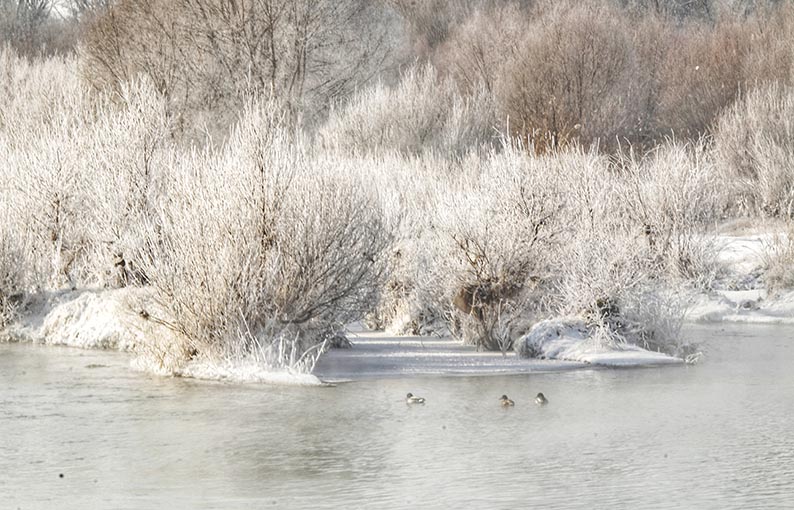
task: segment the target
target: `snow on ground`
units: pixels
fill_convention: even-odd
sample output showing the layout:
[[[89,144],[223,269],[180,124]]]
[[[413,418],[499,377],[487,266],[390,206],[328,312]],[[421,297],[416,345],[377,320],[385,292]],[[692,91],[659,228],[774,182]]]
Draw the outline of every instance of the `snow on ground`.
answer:
[[[397,337],[381,332],[370,332],[356,324],[350,330],[353,347],[349,349],[333,349],[322,356],[312,374],[303,374],[282,370],[270,370],[256,363],[196,360],[169,370],[156,366],[157,355],[145,355],[157,350],[169,333],[141,316],[141,309],[152,309],[151,297],[145,289],[94,290],[49,293],[32,299],[20,320],[6,332],[15,340],[85,348],[116,349],[133,353],[131,364],[135,369],[166,375],[242,383],[246,382],[299,385],[318,385],[323,383],[365,378],[425,375],[480,375],[533,373],[577,369],[592,366],[619,367],[681,362],[677,359],[631,347],[612,349],[596,346],[583,339],[565,335],[550,342],[543,359],[525,359],[514,353],[480,352],[451,338],[417,337]],[[163,366],[172,366],[164,360]]]
[[[593,366],[617,367],[683,363],[680,359],[628,345],[601,345],[587,337],[587,332],[580,322],[557,320],[542,322],[518,342],[519,348],[529,348],[535,357],[523,358],[514,353],[479,352],[450,338],[395,336],[380,332],[369,332],[358,325],[349,329],[353,347],[349,349],[333,349],[322,356],[312,374],[268,370],[260,364],[244,362],[235,363],[192,360],[175,371],[178,376],[222,381],[309,385],[354,379],[419,375],[466,375],[515,374],[567,370]],[[154,306],[148,290],[127,288],[114,290],[92,289],[49,293],[32,297],[19,320],[4,332],[11,341],[26,341],[86,348],[115,349],[139,354],[157,348],[156,342],[167,342],[168,332],[139,313]],[[762,228],[720,233],[718,262],[724,270],[711,293],[699,295],[688,314],[689,322],[794,323],[794,291],[769,297],[762,283],[764,246],[772,236],[770,228]],[[146,364],[139,356],[132,359],[133,367],[155,373],[166,371]]]
[[[734,235],[724,233],[717,236],[716,245],[719,250],[717,257],[717,262],[731,269],[736,273],[742,275],[748,275],[762,265],[762,257],[765,247],[773,238],[773,234],[765,231],[757,231],[755,232],[738,234]]]
[[[794,324],[794,290],[774,295],[769,295],[763,283],[762,275],[764,266],[763,255],[765,248],[774,238],[773,227],[765,225],[760,227],[744,228],[737,232],[724,232],[717,237],[718,254],[717,263],[721,265],[725,275],[716,282],[715,289],[709,293],[697,296],[688,313],[687,320],[693,322],[737,322],[775,324]]]
[[[774,297],[767,297],[765,290],[732,293],[728,291],[715,291],[708,295],[701,295],[688,312],[687,319],[692,322],[737,322],[767,324],[794,324],[794,290]]]
[[[145,290],[128,288],[112,290],[92,289],[54,292],[33,296],[18,321],[9,327],[6,332],[12,340],[87,348],[120,350],[124,351],[133,350],[138,343],[145,341],[143,333],[145,329],[143,321],[131,307],[130,303],[145,298]]]
[[[605,345],[590,337],[590,333],[580,318],[547,320],[537,323],[528,334],[517,340],[517,350],[533,358],[576,361],[598,366],[615,367],[642,366],[666,364],[682,364],[683,360],[666,354],[646,350],[632,344]]]
[[[178,377],[238,383],[260,383],[276,385],[305,386],[321,386],[326,384],[313,374],[299,373],[286,370],[269,370],[258,364],[252,363],[242,363],[224,362],[216,363],[209,361],[192,361],[178,371]],[[148,367],[141,365],[136,358],[132,363],[133,368],[149,371]]]

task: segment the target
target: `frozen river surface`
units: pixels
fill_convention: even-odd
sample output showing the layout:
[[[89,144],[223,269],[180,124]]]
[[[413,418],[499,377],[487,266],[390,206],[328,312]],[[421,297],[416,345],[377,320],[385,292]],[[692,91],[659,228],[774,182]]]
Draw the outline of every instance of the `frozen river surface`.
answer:
[[[629,369],[588,369],[487,377],[408,377],[368,378],[332,387],[272,387],[157,378],[131,371],[126,354],[28,345],[0,345],[0,509],[82,509],[421,508],[736,508],[794,508],[794,330],[786,326],[694,326],[689,332],[703,341],[707,356],[701,365]],[[425,406],[407,407],[402,398],[409,391],[429,399]],[[530,403],[537,391],[545,392],[551,403],[542,408]],[[517,402],[515,408],[501,409],[497,400],[504,392]]]

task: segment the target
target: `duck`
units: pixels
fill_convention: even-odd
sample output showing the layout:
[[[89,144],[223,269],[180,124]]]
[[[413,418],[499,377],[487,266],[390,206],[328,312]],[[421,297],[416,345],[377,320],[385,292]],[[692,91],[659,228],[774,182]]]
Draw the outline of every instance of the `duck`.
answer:
[[[548,400],[547,399],[542,392],[539,392],[535,398],[535,403],[539,405],[544,405],[548,404]]]
[[[500,399],[500,404],[504,407],[514,406],[515,404],[513,400],[509,399],[506,395],[502,395]]]
[[[409,404],[424,404],[425,402],[425,398],[417,396],[415,396],[411,393],[407,393],[406,399],[406,403]]]

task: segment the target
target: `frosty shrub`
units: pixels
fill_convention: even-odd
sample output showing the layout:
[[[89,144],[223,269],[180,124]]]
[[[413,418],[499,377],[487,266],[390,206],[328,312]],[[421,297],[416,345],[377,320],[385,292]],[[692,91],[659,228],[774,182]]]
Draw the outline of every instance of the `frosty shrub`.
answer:
[[[156,211],[162,200],[162,184],[174,154],[169,136],[170,128],[164,99],[147,79],[124,85],[113,102],[105,102],[96,121],[79,137],[72,141],[82,156],[80,168],[86,179],[88,213],[85,219],[91,226],[91,243],[88,263],[92,271],[91,282],[106,286],[115,287],[146,283],[146,277],[141,268],[141,262],[134,259],[134,253],[140,255],[146,227],[154,220]]]
[[[375,328],[386,329],[398,334],[426,334],[444,329],[443,311],[436,306],[439,301],[437,290],[421,283],[427,278],[427,262],[431,222],[430,213],[437,194],[447,189],[450,177],[460,166],[433,154],[410,158],[393,154],[385,156],[358,158],[357,165],[365,170],[361,177],[369,184],[369,193],[380,197],[382,210],[387,217],[389,228],[394,235],[386,262],[388,267],[387,277],[378,299],[367,319],[368,324]]]
[[[348,151],[396,151],[409,155],[431,152],[460,155],[476,150],[491,143],[495,136],[495,113],[492,98],[482,90],[477,89],[472,96],[464,97],[452,82],[440,78],[430,65],[411,69],[405,73],[397,86],[391,88],[379,83],[358,94],[345,106],[333,112],[321,131],[320,136],[326,145],[333,145]]]
[[[592,155],[588,159],[580,155],[580,165],[570,165],[565,175],[569,197],[565,223],[568,227],[556,259],[553,287],[549,300],[549,310],[559,316],[578,316],[584,320],[593,341],[614,347],[626,342],[675,354],[680,350],[679,333],[685,310],[680,307],[681,297],[668,291],[671,285],[648,244],[644,227],[629,216],[634,206],[627,198],[627,186],[637,185],[613,168],[605,158]]]
[[[794,88],[773,84],[750,91],[720,118],[715,136],[715,152],[718,164],[736,191],[736,198],[742,201],[744,208],[758,211],[769,216],[779,216],[794,217]]]
[[[520,147],[509,146],[500,154],[494,153],[480,165],[471,165],[449,189],[437,195],[436,204],[432,213],[430,274],[424,283],[438,288],[449,310],[453,331],[458,331],[466,342],[485,349],[507,351],[538,302],[534,292],[548,270],[549,256],[561,227],[557,220],[564,198],[557,177],[557,161],[550,157],[542,158],[530,156]]]
[[[19,113],[13,105],[2,109],[3,122],[0,131],[0,152],[5,153],[0,164],[1,173],[9,179],[9,206],[14,213],[19,232],[28,233],[31,237],[29,249],[33,265],[29,268],[40,285],[47,287],[76,286],[84,275],[84,262],[89,246],[85,223],[87,194],[81,166],[82,156],[74,138],[76,133],[82,133],[90,121],[81,114],[72,114],[71,101],[61,105],[50,105],[42,114],[47,120],[39,124],[12,121],[7,114]]]
[[[613,347],[628,343],[676,355],[680,354],[680,329],[685,316],[684,295],[669,291],[671,283],[656,276],[643,254],[643,238],[615,224],[604,223],[596,230],[579,230],[561,255],[559,277],[554,299],[558,306],[553,308],[558,315],[583,317],[594,341]]]
[[[778,293],[782,291],[794,289],[794,221],[788,220],[784,231],[776,234],[766,241],[761,254],[764,267],[764,279],[768,290],[772,293]]]
[[[75,127],[80,122],[93,117],[95,108],[91,97],[87,95],[76,73],[77,59],[73,57],[54,56],[49,58],[32,60],[21,57],[9,48],[0,46],[0,133],[10,134],[16,133],[16,141],[22,141],[29,136],[40,136],[47,134],[45,130],[68,119]]]
[[[180,339],[173,347],[183,362],[195,357],[260,361],[271,366],[299,366],[303,357],[321,347],[324,340],[337,333],[346,323],[362,318],[379,290],[384,267],[381,260],[390,238],[379,209],[354,176],[353,170],[328,159],[313,159],[298,135],[287,128],[272,102],[252,105],[221,153],[193,152],[175,160],[165,187],[165,201],[149,231],[144,270],[167,316],[154,319],[167,323]]]
[[[122,86],[118,96],[111,98],[103,94],[93,94],[79,83],[74,74],[75,63],[58,59],[33,63],[20,59],[7,50],[0,55],[0,65],[9,70],[0,79],[0,87],[8,92],[0,98],[0,146],[2,175],[9,177],[5,200],[13,212],[18,236],[27,235],[28,275],[34,287],[49,289],[95,285],[123,285],[132,281],[133,261],[125,259],[142,237],[140,233],[150,217],[155,201],[157,175],[170,151],[165,141],[169,133],[162,96],[145,80]]]
[[[645,241],[645,249],[656,271],[668,276],[694,281],[704,286],[709,285],[715,271],[714,258],[716,251],[712,234],[708,234],[724,204],[723,191],[718,183],[718,177],[705,141],[689,144],[667,143],[640,160],[630,157],[623,160],[621,165],[622,197],[626,202],[628,220],[633,224],[634,232],[642,233]]]

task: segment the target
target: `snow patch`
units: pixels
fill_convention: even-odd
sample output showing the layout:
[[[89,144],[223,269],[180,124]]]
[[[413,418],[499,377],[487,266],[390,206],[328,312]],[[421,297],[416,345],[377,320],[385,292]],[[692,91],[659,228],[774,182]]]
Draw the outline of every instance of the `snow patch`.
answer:
[[[715,283],[712,292],[701,294],[687,312],[687,320],[691,322],[734,322],[764,324],[794,324],[794,290],[770,296],[763,282],[764,264],[764,252],[776,236],[785,234],[778,232],[779,228],[773,225],[745,229],[740,233],[726,233],[718,236],[719,253],[716,260],[722,265],[725,275]]]
[[[172,332],[147,317],[142,310],[154,311],[155,305],[150,289],[128,287],[121,289],[94,289],[45,293],[31,297],[20,319],[4,332],[11,340],[90,349],[107,349],[128,351],[136,355],[130,363],[134,369],[159,375],[244,383],[314,386],[325,384],[317,376],[282,370],[269,370],[260,363],[250,362],[235,363],[228,361],[217,363],[207,360],[192,360],[184,364],[168,358],[168,349],[158,348],[172,341]]]
[[[766,244],[770,242],[775,235],[771,233],[765,232],[741,236],[723,235],[717,236],[717,246],[720,248],[716,258],[717,262],[733,269],[738,273],[747,274],[751,272],[763,264],[763,255]]]
[[[632,344],[605,345],[593,338],[590,331],[581,319],[552,319],[539,322],[524,336],[516,342],[516,350],[521,356],[544,359],[584,362],[592,365],[612,367],[624,367],[683,363],[682,359],[665,354],[646,350]]]
[[[19,320],[8,328],[6,332],[12,340],[93,349],[110,349],[130,351],[143,341],[144,321],[130,306],[132,301],[146,297],[143,289],[124,288],[126,289],[65,291],[41,294],[32,298]]]
[[[172,376],[197,379],[238,383],[261,383],[273,385],[300,386],[323,386],[327,384],[314,375],[283,370],[268,370],[260,364],[253,362],[226,362],[216,363],[208,360],[192,361],[174,372],[168,371],[163,371],[144,362],[142,358],[136,358],[130,363],[133,368],[144,372],[155,373],[165,376]]]
[[[475,348],[448,337],[394,336],[386,332],[362,332],[352,339],[352,347],[348,349],[331,349],[321,356],[313,372],[322,380],[337,382],[375,378],[423,376],[427,375],[450,376],[479,376],[536,373],[568,370],[588,367],[584,363],[560,361],[522,359],[513,352],[503,354],[499,352],[478,352]]]
[[[794,290],[775,296],[767,296],[765,292],[732,292],[718,291],[708,295],[702,296],[689,311],[687,318],[693,322],[736,322],[766,324],[794,324]]]

